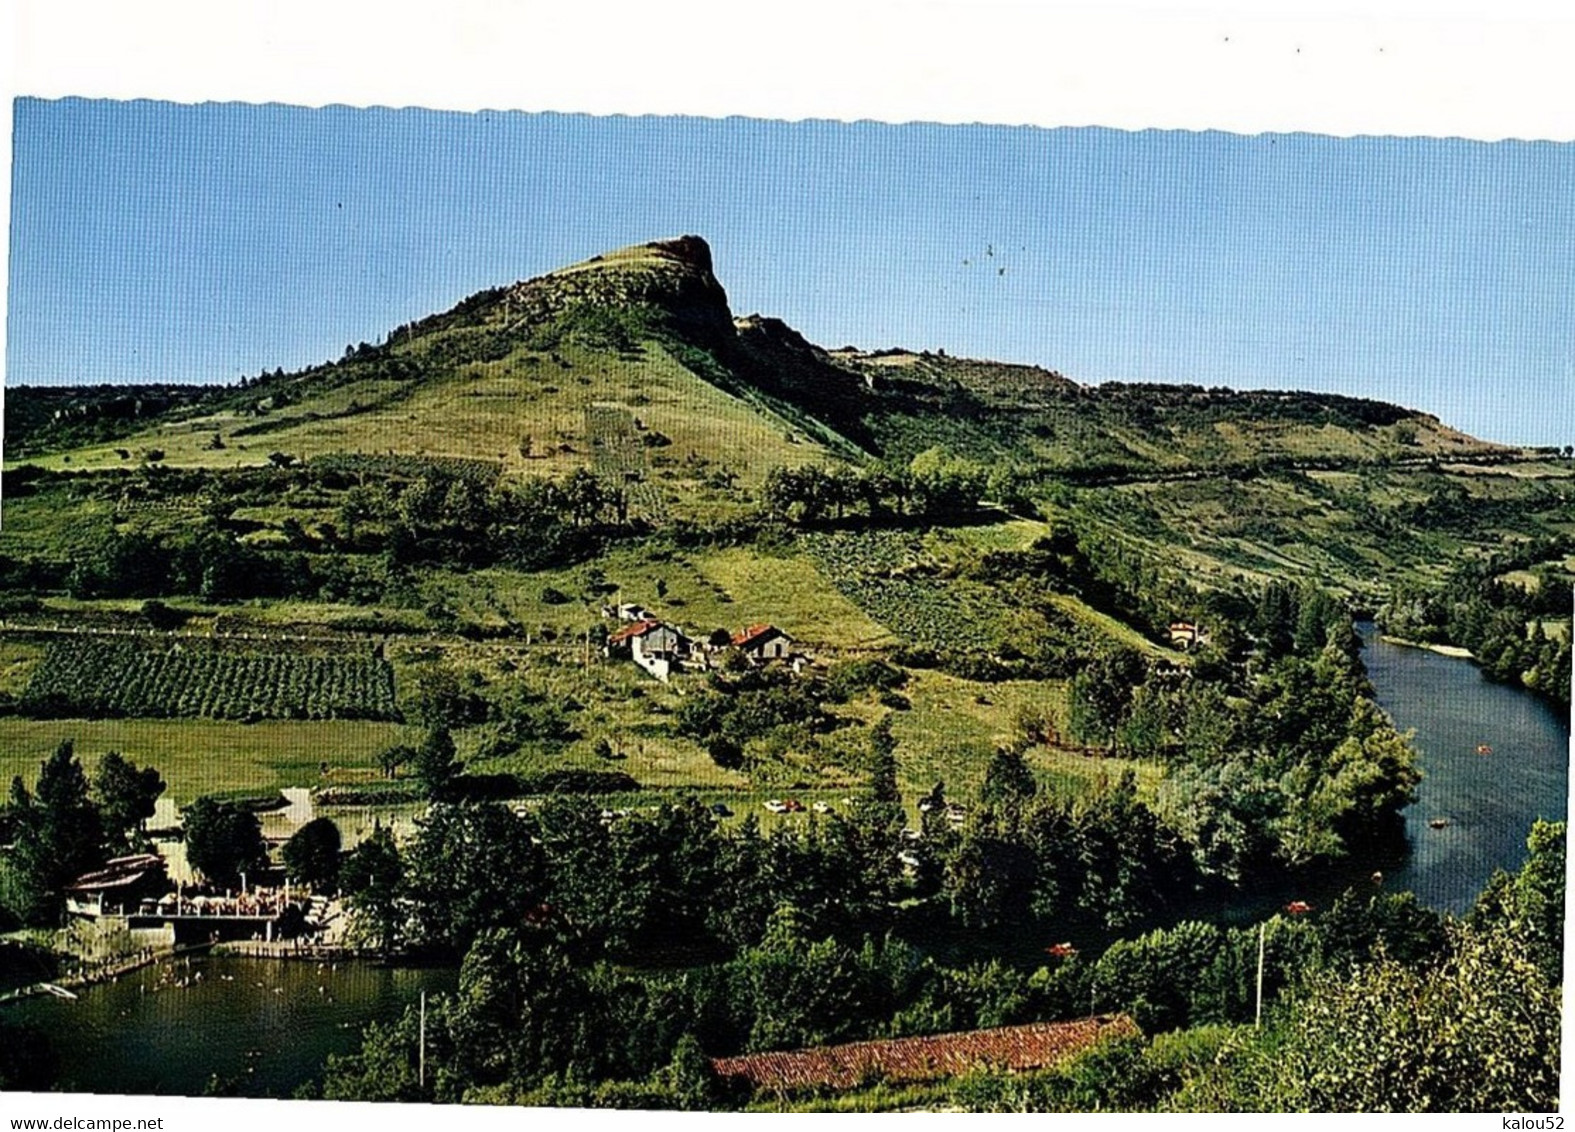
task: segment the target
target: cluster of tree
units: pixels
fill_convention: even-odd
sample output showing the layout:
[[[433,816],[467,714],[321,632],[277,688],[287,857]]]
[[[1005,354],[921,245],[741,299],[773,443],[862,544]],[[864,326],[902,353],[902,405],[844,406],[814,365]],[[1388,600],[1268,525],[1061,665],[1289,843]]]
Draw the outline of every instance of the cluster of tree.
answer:
[[[713,673],[705,689],[687,694],[678,711],[677,722],[679,733],[704,743],[713,760],[725,768],[735,769],[745,764],[745,744],[790,729],[800,736],[811,736],[837,727],[838,720],[824,709],[823,702],[830,694],[823,680],[814,677],[800,678],[779,669],[748,669],[735,674]],[[839,680],[838,693],[848,692],[848,678]]]
[[[990,492],[991,481],[988,469],[935,448],[918,454],[906,467],[871,466],[862,468],[840,465],[828,468],[811,464],[771,468],[762,487],[762,505],[771,518],[801,526],[839,523],[854,515],[867,522],[938,518],[973,513]]]
[[[898,694],[908,681],[907,672],[878,658],[841,661],[834,664],[827,670],[824,679],[824,695],[829,702],[846,703],[863,693],[874,691],[885,700]]]
[[[1329,642],[1309,658],[1293,652],[1273,660],[1256,654],[1263,667],[1235,684],[1149,670],[1134,652],[1096,655],[1071,682],[1068,725],[1073,737],[1133,757],[1167,763],[1154,809],[1138,801],[1128,781],[1096,797],[1084,816],[1051,799],[1026,800],[1034,785],[1019,752],[1028,745],[1055,740],[1052,723],[1035,717],[1020,720],[1019,747],[999,751],[986,778],[986,809],[962,836],[983,838],[963,859],[978,876],[951,899],[975,922],[1000,922],[1027,907],[1044,914],[1080,907],[1118,925],[1159,910],[1165,896],[1189,893],[1195,883],[1237,885],[1395,845],[1404,832],[1399,814],[1412,799],[1418,779],[1414,750],[1377,706],[1356,656]],[[1087,838],[1111,837],[1124,847],[1112,869],[1079,872],[1100,855],[1088,847]],[[1002,807],[989,786],[994,779],[1019,783],[1020,809]],[[944,828],[924,848],[930,854],[948,843]]]
[[[1404,407],[1371,399],[1316,392],[1241,391],[1222,387],[1205,387],[1197,385],[1108,382],[1076,393],[1092,400],[1133,410],[1162,410],[1165,419],[1207,427],[1219,421],[1238,421],[1243,416],[1349,428],[1380,427],[1421,419]]]
[[[406,743],[394,743],[379,752],[377,762],[385,778],[396,779],[407,770],[420,795],[430,800],[451,799],[463,793],[459,788],[463,765],[457,756],[457,749],[449,729],[441,724],[428,728],[419,743],[413,746]]]
[[[1304,868],[1363,850],[1395,846],[1404,834],[1399,812],[1412,800],[1419,777],[1414,750],[1377,705],[1360,659],[1360,646],[1347,613],[1320,590],[1272,587],[1264,593],[1252,631],[1258,645],[1234,682],[1192,691],[1182,732],[1187,763],[1173,767],[1161,787],[1160,806],[1191,844],[1204,872],[1234,881],[1267,867]]]
[[[337,825],[331,818],[317,817],[297,829],[281,848],[281,859],[290,881],[311,886],[319,891],[332,891],[337,888],[342,858],[342,837]]]
[[[1125,928],[1183,903],[1196,888],[1195,849],[1140,799],[1131,775],[1075,806],[1041,795],[1020,751],[1002,748],[992,760],[972,816],[958,829],[942,783],[923,801],[918,838],[904,836],[894,744],[887,718],[870,731],[870,791],[851,808],[762,834],[752,817],[733,833],[720,828],[711,812],[692,802],[612,819],[586,798],[556,796],[525,817],[493,804],[455,801],[453,791],[422,822],[416,839],[402,849],[384,833],[355,849],[346,870],[347,890],[366,932],[382,946],[459,955],[478,931],[515,922],[527,910],[549,907],[600,953],[623,959],[667,951],[726,953],[758,941],[774,908],[790,903],[818,929],[845,935],[894,930],[902,921],[898,905],[936,925],[1003,933],[1072,917]],[[465,853],[463,845],[489,844],[485,860]]]
[[[416,1080],[417,1034],[412,1013],[390,1026],[368,1028],[359,1054],[329,1061],[323,1095],[339,1099],[457,1100],[612,1107],[724,1107],[730,1100],[711,1077],[705,1056],[789,1048],[864,1038],[1008,1024],[1040,1015],[1066,1016],[1087,1007],[1077,971],[1025,973],[994,962],[960,970],[941,967],[911,944],[887,935],[844,940],[818,931],[810,918],[790,904],[771,909],[755,942],[710,964],[682,969],[616,966],[588,951],[564,920],[543,920],[482,931],[464,956],[457,994],[428,1007],[426,1087]]]
[[[294,597],[339,601],[371,602],[384,594],[386,575],[357,568],[344,558],[299,549],[258,547],[245,543],[220,522],[208,520],[178,531],[161,534],[110,530],[83,545],[70,566],[61,571],[35,571],[22,581],[35,592],[61,587],[77,598],[153,598],[185,595],[218,602]]]
[[[0,809],[0,914],[17,924],[47,924],[58,918],[67,884],[138,842],[165,784],[155,768],[139,768],[116,751],[105,753],[91,779],[76,756],[72,742],[66,739],[42,765],[33,790],[29,790],[20,775],[13,778],[7,803]]]
[[[723,952],[757,940],[772,909],[791,901],[829,930],[851,931],[857,923],[889,923],[889,903],[902,881],[898,833],[887,816],[879,821],[839,815],[765,836],[751,820],[735,836],[722,833],[710,812],[693,801],[608,820],[597,803],[558,794],[524,817],[495,802],[442,802],[432,808],[407,846],[399,846],[382,830],[349,853],[342,878],[361,929],[379,945],[438,955],[461,955],[480,931],[515,924],[527,913],[564,916],[587,945],[624,959],[664,952]],[[486,854],[467,847],[488,845]]]
[[[184,809],[182,826],[185,840],[187,862],[209,883],[221,888],[238,888],[245,873],[255,880],[267,865],[267,849],[257,814],[244,805],[203,796]]]
[[[1572,550],[1571,540],[1542,539],[1459,564],[1439,590],[1400,586],[1378,614],[1383,631],[1410,641],[1451,644],[1468,648],[1486,673],[1495,680],[1518,683],[1556,703],[1569,705],[1571,678],[1571,575],[1551,562],[1562,558]],[[1506,573],[1526,569],[1530,582],[1505,579]]]
[[[1188,846],[1178,834],[1137,797],[1134,777],[1129,772],[1111,787],[1074,806],[1036,792],[1035,780],[1019,752],[1005,747],[997,752],[987,770],[978,807],[959,831],[944,818],[948,802],[940,783],[926,800],[924,836],[915,851],[920,892],[935,891],[954,921],[969,928],[1001,930],[1082,916],[1112,928],[1127,927],[1187,901],[1198,884]]]
[[[189,594],[210,602],[293,597],[365,603],[381,599],[409,568],[431,562],[463,567],[505,563],[532,570],[581,560],[628,526],[627,500],[622,489],[583,469],[561,479],[531,478],[498,483],[455,461],[417,461],[403,475],[368,478],[340,470],[333,461],[262,470],[203,471],[146,469],[144,473],[88,476],[84,485],[50,476],[7,475],[7,488],[60,491],[62,507],[84,495],[116,502],[203,501],[197,520],[168,529],[149,524],[105,528],[78,541],[69,560],[38,556],[0,560],[0,575],[9,590],[25,594],[64,590],[80,598],[154,598]],[[277,504],[282,496],[332,511],[333,519],[308,530],[294,518],[285,520],[264,543],[247,539],[265,525],[231,517],[237,507]]]
[[[344,542],[360,550],[382,549],[391,563],[403,566],[428,561],[477,566],[504,562],[530,570],[575,561],[593,552],[605,536],[628,523],[627,494],[583,468],[560,480],[532,477],[486,487],[472,478],[429,471],[404,484],[367,484],[350,489],[338,508],[336,528]]]
[[[1539,491],[1533,500],[1502,498],[1473,493],[1457,480],[1447,479],[1439,476],[1435,487],[1423,499],[1401,503],[1393,508],[1393,516],[1403,527],[1413,530],[1449,532],[1460,537],[1484,541],[1496,541],[1502,528],[1522,526],[1528,510],[1556,510],[1560,501],[1551,491]]]
[[[1092,962],[1074,954],[1030,972],[995,961],[949,968],[890,932],[835,932],[791,901],[770,907],[741,942],[704,965],[675,968],[663,963],[662,933],[697,929],[714,910],[690,904],[668,925],[643,927],[624,961],[587,927],[603,912],[591,903],[554,903],[563,844],[547,839],[533,855],[517,831],[505,841],[508,868],[489,883],[512,908],[461,901],[431,924],[406,906],[411,931],[435,930],[447,948],[465,947],[458,991],[428,1006],[425,1083],[418,1079],[418,1020],[413,1009],[393,1024],[368,1027],[359,1053],[329,1059],[322,1094],[337,1099],[466,1101],[617,1107],[722,1108],[745,1098],[726,1095],[708,1071],[705,1057],[1076,1017],[1095,1011],[1127,1011],[1149,1036],[1103,1048],[1062,1069],[1027,1077],[975,1076],[953,1083],[951,1097],[963,1106],[1074,1109],[1181,1107],[1313,1107],[1512,1107],[1555,1096],[1559,972],[1549,964],[1561,949],[1563,885],[1563,828],[1540,825],[1532,837],[1532,859],[1518,875],[1495,878],[1466,925],[1444,920],[1406,896],[1351,894],[1307,918],[1276,916],[1260,927],[1225,929],[1194,921],[1115,943]],[[382,871],[380,893],[398,909],[399,849],[381,832],[352,858],[358,877]],[[505,836],[503,811],[444,816],[411,857],[463,839],[478,822]],[[1268,1026],[1256,1031],[1260,929]],[[676,807],[652,828],[699,818]],[[574,867],[601,876],[593,853]],[[417,885],[441,884],[448,898],[458,890],[429,875]],[[671,850],[687,838],[669,833]],[[576,820],[565,810],[549,821]]]
[[[1275,583],[1263,590],[1255,604],[1236,609],[1240,621],[1229,620],[1220,605],[1206,627],[1214,638],[1186,670],[1146,659],[1132,650],[1110,647],[1087,658],[1070,681],[1067,726],[1071,739],[1129,757],[1167,763],[1158,802],[1165,819],[1191,849],[1201,873],[1235,883],[1270,869],[1300,868],[1392,842],[1402,833],[1399,812],[1411,801],[1418,778],[1414,752],[1375,703],[1348,611],[1323,590]],[[1056,737],[1036,733],[1023,738],[1039,742]]]
[[[123,385],[53,387],[21,386],[12,388],[6,415],[8,448],[12,459],[50,451],[102,443],[145,429],[149,420],[171,411],[200,403],[212,395],[212,387],[156,384],[128,388]]]
[[[543,750],[556,750],[579,735],[569,717],[581,706],[573,700],[553,700],[519,677],[488,684],[478,671],[459,671],[441,664],[430,664],[418,671],[401,706],[406,719],[433,729],[457,729],[485,725],[478,753],[479,758],[497,758],[512,755],[527,746]],[[384,763],[383,769],[391,778],[398,764]]]
[[[1240,1008],[1219,1012],[1207,1002],[1214,962],[1196,963],[1196,954],[1229,954],[1208,946],[1207,930],[1196,924],[1113,946],[1097,964],[1127,988],[1150,1036],[1121,1040],[1048,1073],[1011,1077],[983,1074],[956,1083],[946,1100],[971,1110],[1395,1111],[1552,1111],[1558,1104],[1565,833],[1563,825],[1536,824],[1528,840],[1529,858],[1517,874],[1496,873],[1464,922],[1447,920],[1418,907],[1410,896],[1342,899],[1304,924],[1272,919],[1266,931],[1266,981],[1286,989],[1269,997],[1262,1028],[1239,1025],[1251,1017]],[[1237,968],[1253,970],[1256,932],[1233,932]],[[1169,1009],[1165,1019],[1154,1019],[1149,987]],[[1190,1028],[1162,1033],[1177,1018]]]

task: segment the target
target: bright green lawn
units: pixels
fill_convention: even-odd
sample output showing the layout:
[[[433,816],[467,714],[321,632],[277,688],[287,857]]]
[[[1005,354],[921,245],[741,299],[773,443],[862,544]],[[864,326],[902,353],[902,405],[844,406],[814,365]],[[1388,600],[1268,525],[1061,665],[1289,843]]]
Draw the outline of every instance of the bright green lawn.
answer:
[[[989,760],[997,748],[1017,738],[1017,721],[1023,712],[1044,713],[1058,730],[1065,731],[1066,690],[1060,682],[1011,681],[984,685],[934,671],[914,672],[904,692],[911,702],[912,710],[895,713],[892,730],[898,741],[898,758],[902,789],[912,799],[927,791],[938,781],[945,781],[948,797],[971,802],[981,785]],[[1040,746],[1029,750],[1026,757],[1041,785],[1063,797],[1078,797],[1113,782],[1128,768],[1137,774],[1139,793],[1151,799],[1160,777],[1159,767],[1125,760],[1094,757]]]
[[[227,790],[319,785],[325,782],[359,781],[375,775],[375,755],[385,747],[401,740],[406,730],[396,724],[355,721],[277,721],[252,724],[209,720],[34,720],[0,717],[0,776],[6,781],[18,773],[31,786],[43,761],[63,738],[74,739],[76,752],[90,775],[104,752],[116,749],[138,765],[158,767],[168,787],[167,796],[179,806],[205,793]],[[326,780],[319,772],[323,760],[331,766]]]

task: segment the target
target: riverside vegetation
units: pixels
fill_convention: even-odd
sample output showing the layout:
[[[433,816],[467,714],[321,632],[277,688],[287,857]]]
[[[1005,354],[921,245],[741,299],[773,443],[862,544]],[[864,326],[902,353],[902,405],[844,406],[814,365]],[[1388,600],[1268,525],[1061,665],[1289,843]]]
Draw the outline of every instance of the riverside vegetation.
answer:
[[[330,1097],[699,1107],[746,1103],[996,1107],[1525,1107],[1555,1098],[1564,827],[1538,825],[1522,871],[1494,879],[1466,921],[1444,921],[1407,896],[1355,891],[1328,908],[1269,920],[1268,1024],[1251,1029],[1258,927],[1218,927],[1192,914],[1229,896],[1404,852],[1400,816],[1418,781],[1413,750],[1372,699],[1351,619],[1373,611],[1394,636],[1469,647],[1492,676],[1568,703],[1575,474],[1568,452],[1489,446],[1398,406],[1336,396],[1138,385],[1084,387],[1048,371],[904,351],[823,350],[767,317],[733,318],[702,241],[690,238],[633,248],[468,300],[318,367],[205,390],[11,390],[0,572],[0,765],[16,776],[0,842],[0,902],[13,927],[57,916],[62,884],[138,836],[63,746],[28,778],[62,738],[119,750],[104,766],[157,767],[218,879],[260,862],[235,794],[309,785],[323,798],[426,808],[408,836],[380,823],[345,854],[339,875],[367,947],[460,964],[460,990],[429,1017],[429,1077],[416,1082],[413,1017],[368,1031],[361,1054],[332,1062],[315,1088]],[[1143,1030],[1044,1074],[780,1099],[731,1096],[708,1074],[710,1056],[1126,1011]],[[661,683],[600,653],[617,602],[634,600],[703,639],[769,621],[817,662],[802,673],[729,661]],[[320,826],[286,861],[329,884],[340,836]],[[1408,1023],[1403,1002],[1482,1019],[1447,1031]],[[787,794],[818,804],[805,814],[762,812],[762,799]],[[1080,948],[1044,963],[1044,942],[1069,936]]]

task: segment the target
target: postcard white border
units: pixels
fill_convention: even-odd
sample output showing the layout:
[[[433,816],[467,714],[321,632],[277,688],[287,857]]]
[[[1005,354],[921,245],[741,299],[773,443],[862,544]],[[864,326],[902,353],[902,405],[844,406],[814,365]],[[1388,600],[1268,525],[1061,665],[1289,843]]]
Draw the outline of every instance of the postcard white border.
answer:
[[[571,111],[605,114],[669,114],[1198,129],[1534,139],[1575,140],[1575,20],[1567,4],[1522,1],[1406,0],[1208,3],[1142,0],[1108,4],[1005,0],[805,0],[790,7],[710,0],[508,3],[498,0],[283,0],[226,4],[205,0],[10,0],[10,66],[0,79],[7,96],[88,97]],[[0,1094],[0,1117],[164,1115],[169,1130],[276,1128],[282,1120],[303,1131],[373,1124],[410,1131],[458,1119],[468,1127],[567,1128],[575,1113],[504,1110],[459,1113],[415,1107]],[[744,1120],[737,1116],[597,1113],[593,1120],[650,1128]],[[11,115],[0,115],[0,195],[9,200]],[[1390,1117],[1402,1121],[1481,1127],[1480,1117]],[[1564,1081],[1575,1075],[1575,1043],[1565,1042]],[[9,225],[0,225],[0,256],[5,252]],[[1304,1118],[1328,1128],[1339,1116]]]

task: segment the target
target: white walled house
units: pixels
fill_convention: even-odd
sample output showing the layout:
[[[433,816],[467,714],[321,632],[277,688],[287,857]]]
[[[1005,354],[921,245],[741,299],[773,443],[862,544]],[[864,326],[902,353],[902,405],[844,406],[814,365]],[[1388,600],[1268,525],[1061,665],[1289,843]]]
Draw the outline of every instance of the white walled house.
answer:
[[[607,637],[606,652],[608,656],[620,656],[626,653],[637,664],[659,680],[667,681],[675,664],[689,655],[691,648],[688,638],[677,628],[653,619],[635,621]]]

